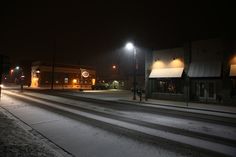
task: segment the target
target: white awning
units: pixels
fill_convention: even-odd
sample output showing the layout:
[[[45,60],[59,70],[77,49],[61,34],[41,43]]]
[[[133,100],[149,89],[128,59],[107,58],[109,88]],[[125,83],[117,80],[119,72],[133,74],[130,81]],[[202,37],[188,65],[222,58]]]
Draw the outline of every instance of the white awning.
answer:
[[[236,76],[236,64],[232,65],[230,67],[230,75],[228,76]]]
[[[183,69],[185,68],[161,68],[159,69],[152,69],[151,73],[149,77],[150,78],[178,78],[182,77]]]
[[[189,68],[188,75],[188,76],[193,78],[206,77],[220,77],[221,75],[221,63],[219,62],[194,62],[192,63],[191,63]]]

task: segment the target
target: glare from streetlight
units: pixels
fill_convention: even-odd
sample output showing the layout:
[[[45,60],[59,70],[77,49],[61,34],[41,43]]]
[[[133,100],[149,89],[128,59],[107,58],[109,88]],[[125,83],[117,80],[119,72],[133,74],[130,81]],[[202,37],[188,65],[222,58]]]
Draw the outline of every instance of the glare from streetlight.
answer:
[[[19,70],[19,66],[16,66],[16,70]]]
[[[134,48],[134,47],[133,43],[129,42],[126,44],[126,49],[131,50],[135,49]]]

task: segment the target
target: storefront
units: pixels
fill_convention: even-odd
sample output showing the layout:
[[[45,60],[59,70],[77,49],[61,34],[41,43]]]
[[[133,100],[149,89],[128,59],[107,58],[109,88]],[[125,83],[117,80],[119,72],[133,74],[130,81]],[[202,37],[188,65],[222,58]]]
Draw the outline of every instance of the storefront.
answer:
[[[184,79],[183,75],[184,71],[183,52],[183,49],[179,48],[174,49],[161,51],[156,51],[156,53],[153,59],[154,61],[152,65],[151,70],[149,77],[150,96],[151,98],[162,99],[184,100]]]
[[[231,97],[236,97],[236,64],[231,64],[230,67],[230,74],[229,74],[231,81],[231,93],[230,91]]]
[[[212,102],[221,101],[222,97],[220,93],[221,83],[221,63],[219,62],[214,62],[208,61],[210,62],[194,62],[190,64],[190,67],[188,72],[188,76],[190,79],[191,84],[190,87],[190,99],[193,101]]]
[[[181,101],[200,102],[206,103],[235,104],[236,100],[236,41],[225,40],[221,39],[210,39],[208,40],[201,40],[190,42],[178,48],[166,49],[154,51],[146,56],[146,70],[145,77],[147,98]]]

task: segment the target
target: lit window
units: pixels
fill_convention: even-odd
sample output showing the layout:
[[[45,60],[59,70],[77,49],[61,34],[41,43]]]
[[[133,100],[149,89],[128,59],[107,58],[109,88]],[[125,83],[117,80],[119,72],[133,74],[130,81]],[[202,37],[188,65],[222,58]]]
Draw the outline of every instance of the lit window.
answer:
[[[77,80],[75,79],[72,80],[73,83],[77,83]]]
[[[95,85],[96,80],[94,79],[92,79],[92,85]]]
[[[68,83],[68,78],[64,78],[64,83]]]

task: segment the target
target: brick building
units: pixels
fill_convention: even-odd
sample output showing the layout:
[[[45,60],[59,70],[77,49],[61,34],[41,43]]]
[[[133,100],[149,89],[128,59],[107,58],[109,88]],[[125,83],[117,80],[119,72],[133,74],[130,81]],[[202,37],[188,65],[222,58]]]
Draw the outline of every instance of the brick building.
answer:
[[[31,87],[33,87],[38,88],[36,87],[50,88],[52,85],[52,80],[53,82],[53,87],[56,88],[68,88],[87,89],[92,89],[92,85],[94,85],[96,81],[96,74],[95,70],[90,67],[75,65],[55,64],[54,67],[54,71],[51,64],[43,62],[34,62],[32,63],[31,72]]]

